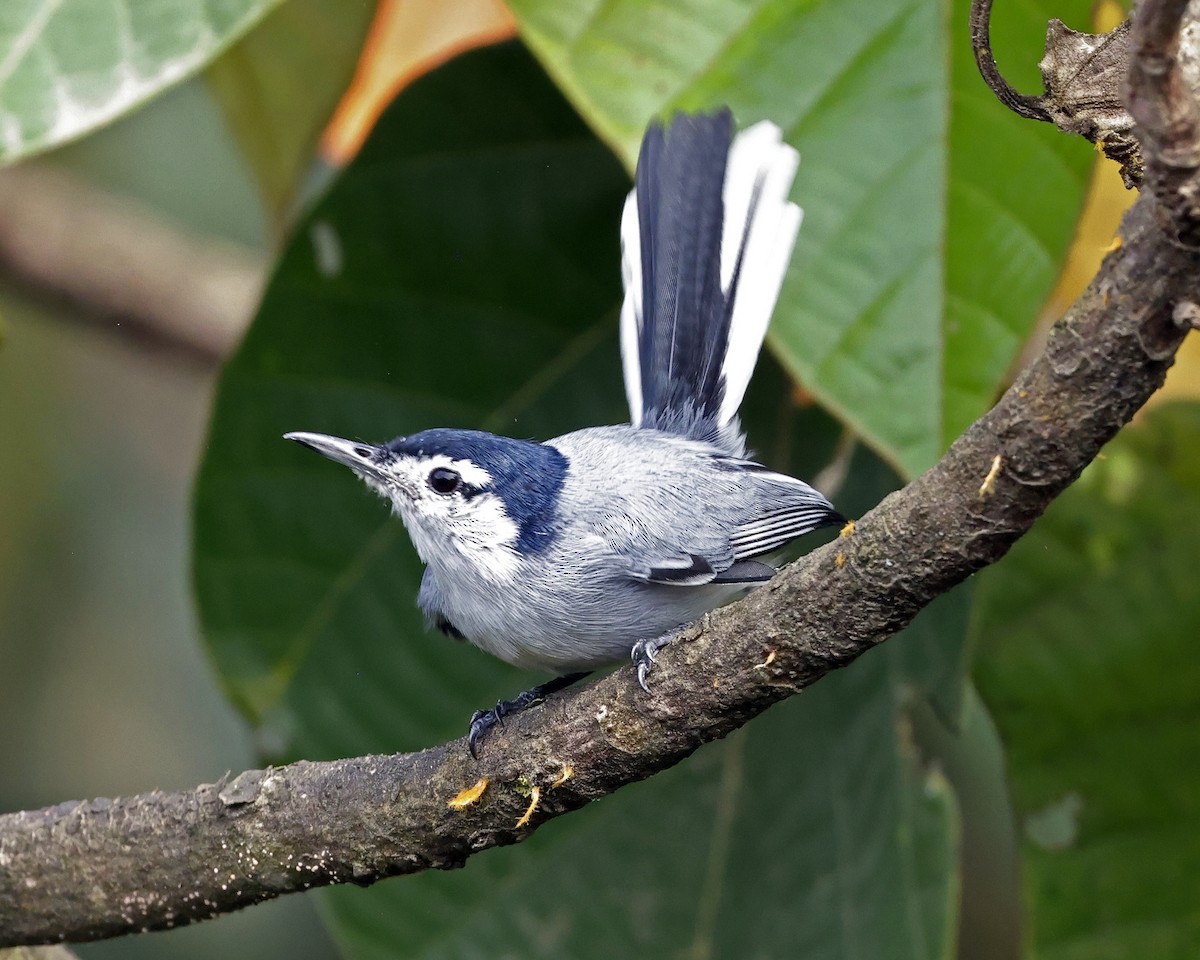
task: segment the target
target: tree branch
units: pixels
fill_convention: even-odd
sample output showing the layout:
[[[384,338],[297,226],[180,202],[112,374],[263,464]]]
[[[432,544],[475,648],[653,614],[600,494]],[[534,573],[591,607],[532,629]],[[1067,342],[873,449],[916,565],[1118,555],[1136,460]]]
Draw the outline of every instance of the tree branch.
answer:
[[[797,692],[900,630],[932,599],[1003,555],[1161,383],[1192,317],[1199,256],[1176,239],[1189,213],[1146,192],[1123,221],[1121,245],[1053,333],[1044,350],[990,412],[969,428],[933,469],[885,500],[838,539],[787,568],[770,584],[688,629],[660,657],[653,697],[642,694],[627,669],[526,712],[488,736],[480,763],[471,760],[461,740],[415,754],[367,757],[254,771],[192,791],[73,803],[0,817],[0,945],[88,939],[188,923],[313,886],[346,882],[365,884],[426,869],[458,867],[481,849],[522,841],[543,823],[677,763],[704,743],[724,736],[769,706]],[[1148,181],[1179,197],[1196,183],[1158,175],[1159,156],[1188,156],[1196,147],[1194,125],[1173,122],[1145,128]],[[1152,109],[1166,110],[1179,89],[1152,70],[1146,82],[1135,70],[1132,90]],[[1145,0],[1140,9],[1148,21],[1180,3]],[[464,790],[486,783],[476,799]]]
[[[1146,184],[1154,191],[1181,243],[1194,247],[1200,244],[1200,197],[1198,193],[1200,166],[1200,110],[1195,89],[1200,53],[1197,49],[1194,20],[1185,27],[1192,41],[1181,51],[1180,24],[1189,7],[1189,0],[1163,0],[1140,5],[1135,19],[1132,41],[1134,54],[1131,59],[1126,96],[1129,111],[1136,122],[1146,154],[1153,152],[1153,163],[1147,163]]]

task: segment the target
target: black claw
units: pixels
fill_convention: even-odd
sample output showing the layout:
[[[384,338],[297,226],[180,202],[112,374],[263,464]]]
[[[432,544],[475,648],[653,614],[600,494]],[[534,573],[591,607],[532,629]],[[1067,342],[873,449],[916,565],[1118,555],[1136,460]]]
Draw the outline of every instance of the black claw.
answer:
[[[503,721],[494,708],[486,711],[477,709],[472,716],[467,739],[469,751],[473,759],[478,759],[478,743],[483,734],[493,726]]]
[[[631,650],[631,658],[636,670],[636,676],[638,683],[647,694],[651,692],[646,679],[657,660],[657,652],[669,642],[673,636],[666,636],[655,639],[638,641]]]
[[[649,671],[649,663],[642,662],[637,665],[637,679],[639,684],[648,695],[651,692],[647,682],[647,678]]]
[[[474,759],[478,760],[478,746],[481,739],[488,730],[497,725],[503,726],[504,718],[521,711],[534,704],[540,702],[548,695],[563,689],[586,676],[586,673],[575,673],[560,677],[523,692],[511,700],[501,700],[490,710],[477,710],[472,716],[467,737],[469,751]]]

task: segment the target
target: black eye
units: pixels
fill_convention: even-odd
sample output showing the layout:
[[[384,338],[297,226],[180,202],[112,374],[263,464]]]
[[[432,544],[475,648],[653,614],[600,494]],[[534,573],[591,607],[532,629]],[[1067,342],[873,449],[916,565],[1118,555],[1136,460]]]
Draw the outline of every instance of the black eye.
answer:
[[[430,486],[437,494],[448,495],[456,491],[461,483],[461,477],[456,471],[443,467],[437,467],[430,472],[428,480]]]

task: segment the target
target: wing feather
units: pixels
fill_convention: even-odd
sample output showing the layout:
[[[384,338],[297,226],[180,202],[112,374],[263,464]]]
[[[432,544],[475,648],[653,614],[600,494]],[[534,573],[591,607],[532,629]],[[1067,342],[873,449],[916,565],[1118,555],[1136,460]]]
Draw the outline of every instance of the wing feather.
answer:
[[[763,555],[778,549],[795,539],[819,528],[843,523],[845,519],[827,504],[807,503],[778,510],[749,522],[739,525],[730,537],[730,543],[735,559],[742,560]]]

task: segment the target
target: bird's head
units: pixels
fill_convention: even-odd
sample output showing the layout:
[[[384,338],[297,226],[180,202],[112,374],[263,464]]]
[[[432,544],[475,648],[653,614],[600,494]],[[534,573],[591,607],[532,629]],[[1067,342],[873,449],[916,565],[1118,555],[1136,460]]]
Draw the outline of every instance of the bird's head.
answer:
[[[556,449],[544,444],[506,438],[476,430],[432,429],[377,445],[316,433],[292,432],[284,436],[352,469],[370,487],[390,501],[407,528],[422,561],[436,567],[465,558],[483,575],[497,579],[512,576],[521,556],[539,553],[552,541],[557,528],[556,509],[567,469],[566,458]]]

